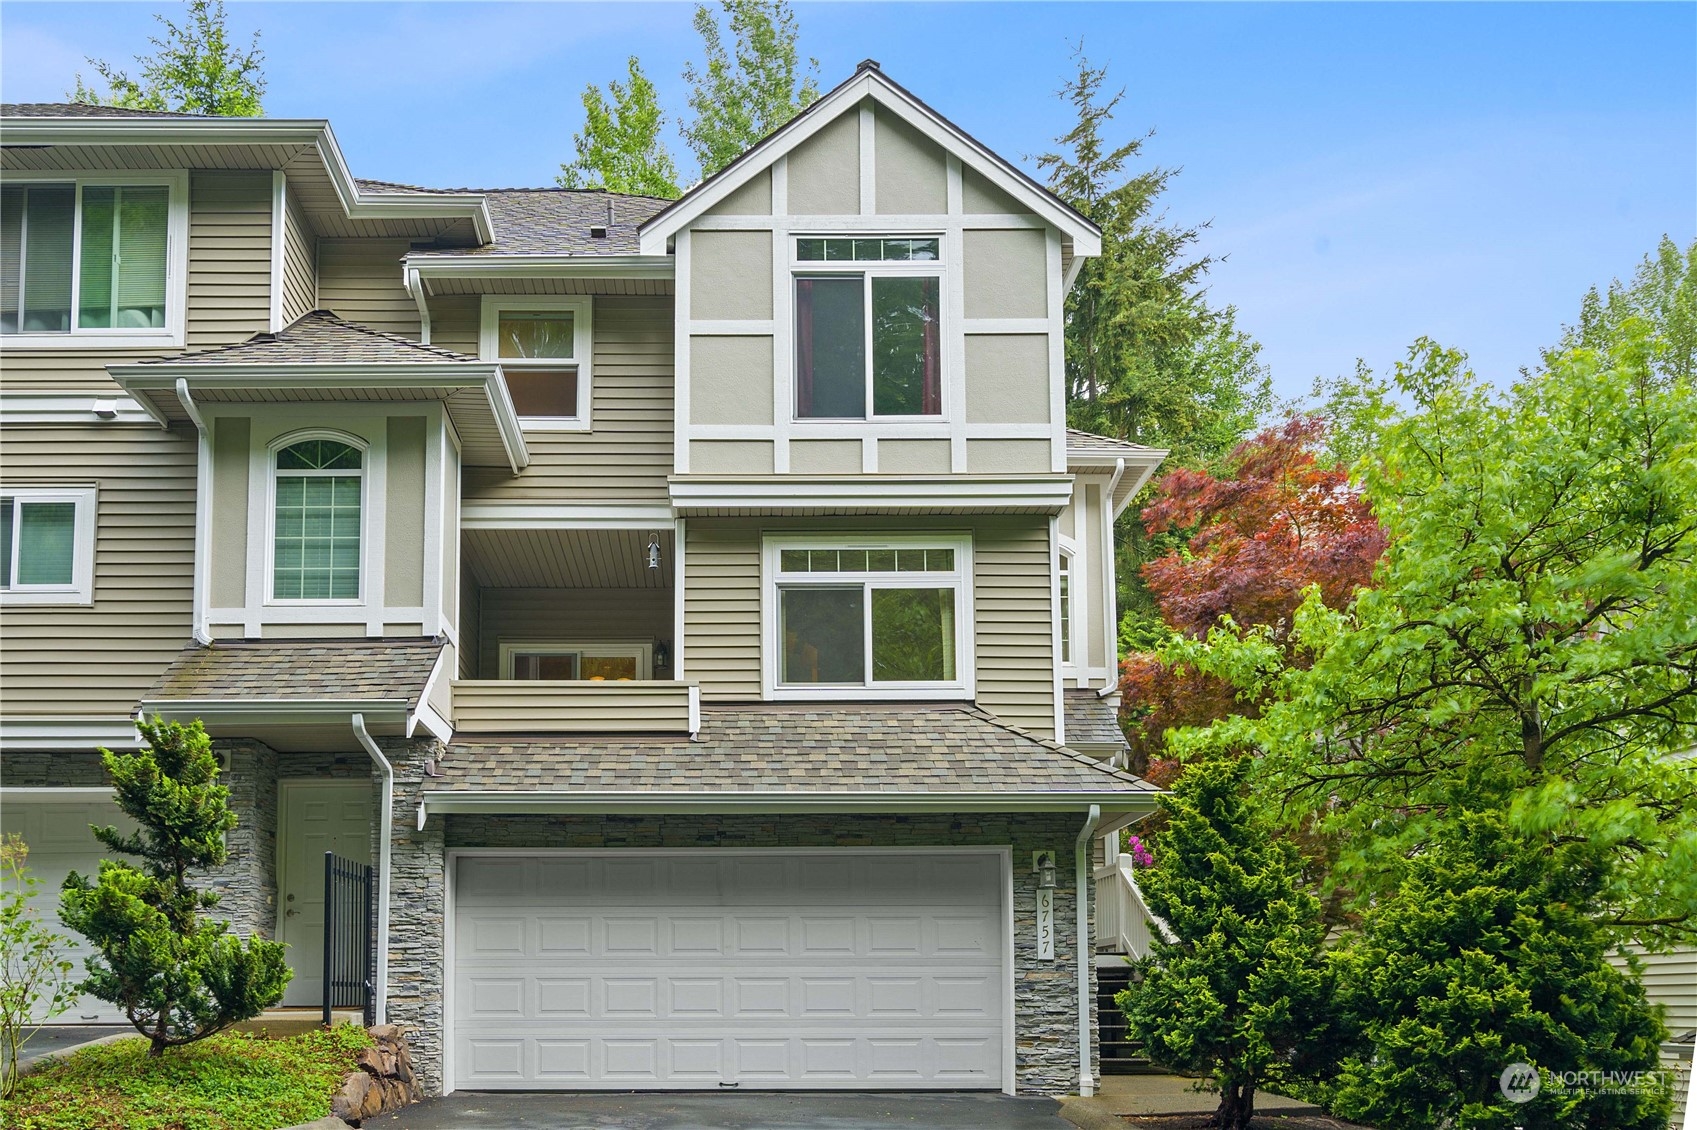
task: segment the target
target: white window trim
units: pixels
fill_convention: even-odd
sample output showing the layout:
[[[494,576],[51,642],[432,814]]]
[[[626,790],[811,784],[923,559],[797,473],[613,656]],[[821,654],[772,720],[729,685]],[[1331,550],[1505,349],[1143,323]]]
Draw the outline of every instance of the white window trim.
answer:
[[[365,605],[367,600],[371,544],[381,527],[373,522],[371,461],[373,457],[370,443],[358,435],[337,430],[308,428],[289,432],[271,440],[266,448],[264,535],[265,539],[264,580],[265,605],[281,607],[358,607]],[[312,440],[330,440],[347,444],[360,452],[360,542],[359,595],[354,598],[282,598],[275,595],[276,484],[280,473],[276,465],[279,452],[293,444]],[[310,476],[323,475],[347,475],[347,471],[306,473]]]
[[[934,535],[784,535],[765,538],[762,549],[762,697],[775,701],[847,701],[969,699],[975,698],[975,605],[973,591],[974,566],[970,533],[942,530]],[[857,686],[783,685],[779,680],[782,651],[779,602],[780,552],[786,549],[897,549],[920,547],[953,549],[956,568],[949,573],[808,574],[801,584],[837,585],[860,582],[879,587],[948,587],[956,590],[956,679],[951,682],[923,683],[870,682]],[[872,662],[868,639],[867,662]]]
[[[583,432],[592,431],[593,296],[526,296],[484,295],[482,299],[479,346],[480,359],[499,363],[503,369],[558,369],[568,367],[561,359],[524,359],[502,358],[498,355],[497,329],[500,313],[507,311],[530,312],[571,312],[574,316],[574,356],[568,364],[577,371],[577,415],[573,418],[520,416],[520,427],[526,431]]]
[[[790,338],[796,340],[795,322],[799,309],[795,286],[800,278],[859,277],[867,280],[863,288],[864,334],[864,417],[802,417],[799,411],[799,377],[792,378],[789,410],[794,426],[805,429],[820,425],[946,424],[951,417],[950,356],[945,344],[952,327],[948,309],[950,261],[946,233],[939,230],[908,231],[895,226],[873,232],[828,232],[791,231],[787,237],[790,262],[789,299]],[[939,411],[933,414],[883,415],[874,414],[872,279],[878,277],[935,277],[938,281],[938,323]],[[797,254],[799,240],[828,238],[935,238],[939,244],[939,258],[931,260],[801,260]],[[799,358],[791,358],[792,370],[799,374]]]
[[[1081,665],[1078,658],[1080,641],[1078,629],[1081,620],[1080,611],[1079,557],[1078,548],[1071,539],[1059,535],[1056,561],[1057,601],[1056,610],[1058,629],[1057,662],[1063,669],[1074,671]],[[1066,611],[1063,617],[1059,598],[1061,579],[1065,578]]]
[[[182,347],[185,340],[187,292],[189,206],[188,175],[184,172],[161,173],[152,171],[91,173],[34,171],[15,172],[6,171],[5,184],[68,183],[75,184],[75,209],[72,223],[71,328],[66,333],[25,333],[0,335],[0,350],[136,348]],[[89,186],[140,187],[162,185],[168,188],[166,325],[158,329],[79,329],[75,324],[80,301],[80,274],[82,226],[82,190]]]
[[[95,556],[97,491],[95,487],[0,486],[0,496],[15,500],[13,505],[20,503],[72,503],[76,505],[74,533],[72,576],[70,584],[17,586],[18,524],[14,523],[9,575],[13,578],[12,586],[0,590],[0,605],[34,605],[89,606],[93,604],[94,560]]]
[[[590,658],[612,657],[617,658],[630,657],[636,660],[638,673],[635,681],[652,681],[652,643],[627,640],[557,640],[523,641],[502,641],[499,646],[499,661],[502,680],[514,680],[515,657],[520,654],[563,655],[577,655],[581,661],[587,652]],[[591,683],[596,680],[580,679],[571,682]],[[604,682],[617,682],[620,680],[600,680]]]

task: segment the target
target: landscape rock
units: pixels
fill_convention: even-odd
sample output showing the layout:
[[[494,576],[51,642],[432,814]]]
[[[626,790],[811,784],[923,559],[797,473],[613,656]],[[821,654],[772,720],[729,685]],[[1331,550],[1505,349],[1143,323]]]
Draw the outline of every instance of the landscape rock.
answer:
[[[420,1098],[417,1081],[411,1066],[412,1058],[406,1038],[398,1026],[385,1024],[367,1029],[375,1042],[372,1046],[361,1050],[356,1057],[357,1070],[349,1074],[332,1101],[332,1115],[357,1128],[365,1120],[400,1109]]]

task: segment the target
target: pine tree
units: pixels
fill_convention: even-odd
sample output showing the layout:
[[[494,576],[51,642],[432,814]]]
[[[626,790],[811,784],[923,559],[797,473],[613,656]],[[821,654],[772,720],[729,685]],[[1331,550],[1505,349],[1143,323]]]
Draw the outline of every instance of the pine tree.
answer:
[[[110,88],[106,95],[84,84],[80,74],[75,77],[76,88],[69,96],[73,102],[148,110],[239,117],[263,116],[262,99],[267,85],[262,70],[264,59],[256,30],[246,51],[239,50],[228,37],[224,0],[189,0],[186,23],[180,26],[160,14],[155,17],[165,28],[164,37],[149,37],[156,53],[135,59],[142,69],[139,81],[107,61],[88,59]]]
[[[85,960],[88,974],[79,990],[116,1005],[151,1043],[150,1056],[210,1036],[279,1002],[291,974],[280,943],[253,938],[245,942],[229,934],[225,922],[201,918],[201,911],[217,906],[219,896],[191,885],[190,872],[216,866],[226,860],[225,836],[238,821],[227,805],[228,790],[217,783],[218,764],[202,725],[138,721],[146,746],[128,755],[101,750],[119,808],[138,823],[139,830],[125,836],[112,827],[93,828],[96,838],[111,851],[140,858],[141,866],[102,860],[97,884],[74,872],[66,878],[61,901],[61,921],[90,940],[97,952]]]
[[[557,181],[562,187],[598,189],[610,192],[672,198],[679,196],[676,167],[660,136],[665,120],[653,83],[642,72],[637,57],[628,58],[628,82],[610,81],[606,92],[591,83],[581,95],[586,117],[583,131],[573,136],[577,158],[563,166]]]
[[[733,44],[728,51],[719,19],[707,5],[697,6],[693,25],[702,38],[705,55],[703,67],[687,64],[683,75],[692,88],[688,101],[696,117],[683,128],[684,137],[699,161],[703,177],[710,177],[818,98],[817,60],[809,59],[803,68],[797,49],[798,27],[788,0],[720,0]]]
[[[1243,795],[1248,761],[1217,760],[1192,766],[1160,803],[1170,823],[1160,836],[1155,865],[1140,881],[1151,912],[1166,921],[1177,942],[1156,941],[1139,969],[1143,979],[1116,999],[1153,1062],[1186,1073],[1212,1077],[1222,1096],[1213,1121],[1222,1130],[1246,1130],[1253,1116],[1256,1091],[1275,1085],[1304,1084],[1326,1073],[1336,1038],[1328,1014],[1330,983],[1321,953],[1324,934],[1318,899],[1304,887],[1301,856],[1290,842],[1275,839]]]

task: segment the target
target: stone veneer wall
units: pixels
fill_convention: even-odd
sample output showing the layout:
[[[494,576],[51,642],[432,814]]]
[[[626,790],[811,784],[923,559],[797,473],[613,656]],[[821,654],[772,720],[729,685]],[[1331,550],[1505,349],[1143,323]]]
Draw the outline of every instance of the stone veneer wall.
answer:
[[[550,816],[437,816],[421,832],[400,814],[412,815],[418,783],[414,777],[406,790],[398,788],[394,850],[389,1019],[407,1026],[426,1094],[441,1093],[443,1012],[442,973],[445,850],[452,847],[577,848],[667,847],[676,848],[754,847],[1012,845],[1014,880],[1016,1086],[1020,1094],[1064,1094],[1078,1091],[1077,986],[1073,852],[1081,818],[1068,814],[873,815],[671,816],[636,817]],[[1053,961],[1037,960],[1035,937],[1036,878],[1031,866],[1033,851],[1056,852],[1060,887],[1055,896],[1056,944]],[[1092,1074],[1097,1072],[1093,962],[1090,971]]]

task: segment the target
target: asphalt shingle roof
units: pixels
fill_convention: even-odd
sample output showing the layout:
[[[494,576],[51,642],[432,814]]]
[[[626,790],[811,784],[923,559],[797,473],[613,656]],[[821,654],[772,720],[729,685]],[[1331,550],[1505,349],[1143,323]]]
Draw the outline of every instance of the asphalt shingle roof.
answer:
[[[1116,706],[1102,698],[1095,690],[1074,688],[1064,691],[1063,707],[1065,726],[1065,738],[1069,744],[1112,745],[1122,748],[1127,747],[1126,739],[1118,724]]]
[[[347,321],[324,309],[305,315],[278,333],[261,332],[240,343],[143,361],[142,364],[184,364],[419,363],[474,362],[479,359],[443,348],[418,344],[403,337]]]
[[[395,639],[330,641],[216,641],[210,645],[190,644],[143,697],[144,702],[179,700],[364,700],[416,704],[444,645],[439,639]]]
[[[362,190],[375,192],[472,193],[484,195],[495,231],[495,242],[484,246],[434,249],[431,254],[474,256],[525,254],[621,255],[638,253],[638,228],[672,201],[658,198],[585,190],[550,188],[438,189],[363,179],[357,181]],[[592,237],[591,227],[606,227],[606,237]]]
[[[200,118],[204,115],[164,111],[144,110],[80,103],[12,103],[0,105],[0,117],[39,118],[81,117]]]
[[[1068,454],[1116,456],[1135,453],[1144,454],[1160,451],[1159,449],[1133,443],[1068,427],[1066,431]]]
[[[1157,790],[1146,781],[1005,723],[971,704],[858,704],[850,706],[763,703],[704,707],[698,740],[641,737],[539,738],[456,735],[429,786],[431,792],[640,791],[660,794],[925,792],[1022,792],[1146,794]]]

